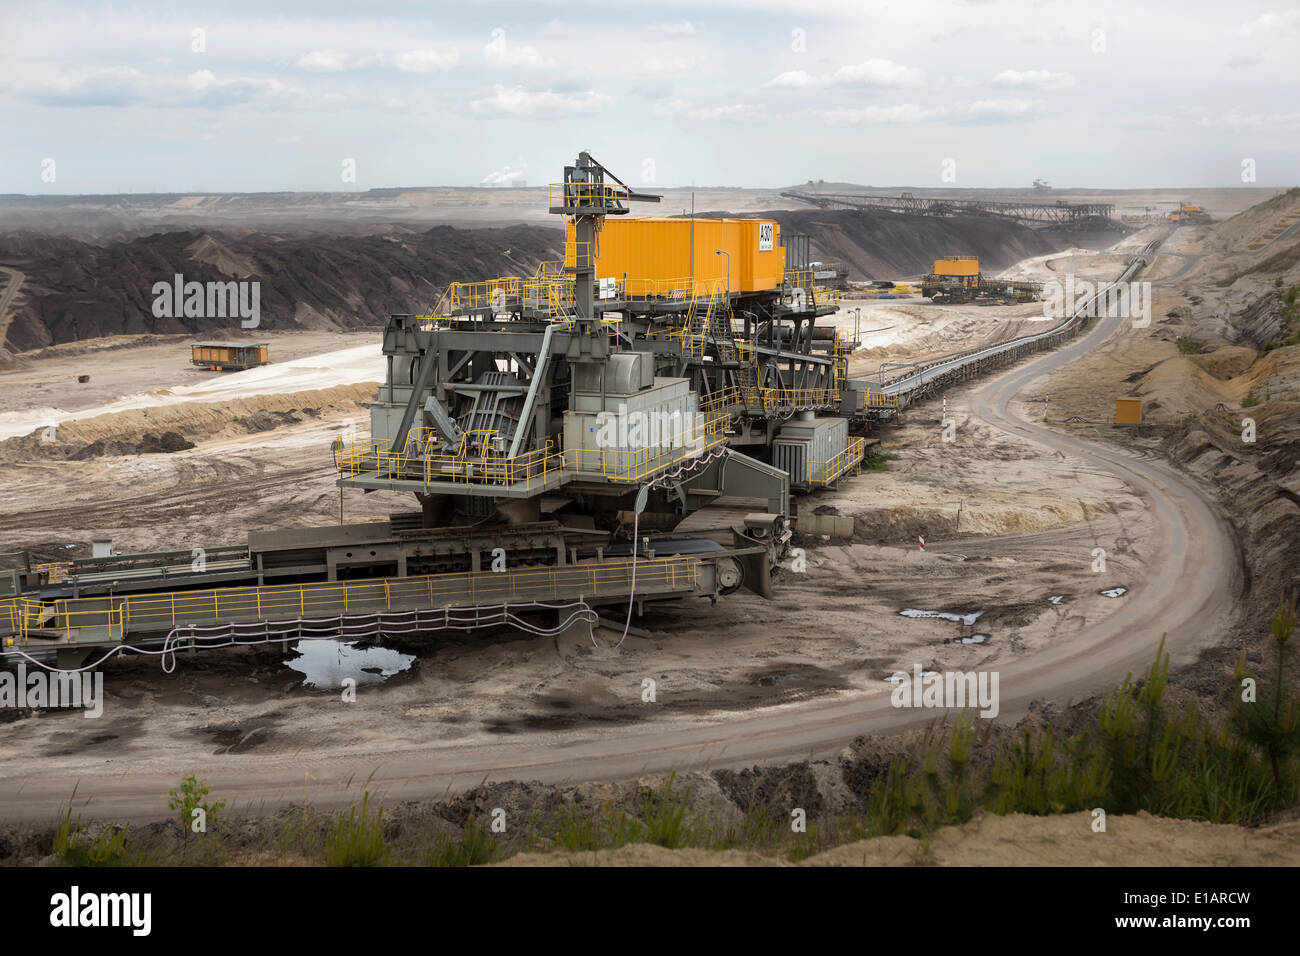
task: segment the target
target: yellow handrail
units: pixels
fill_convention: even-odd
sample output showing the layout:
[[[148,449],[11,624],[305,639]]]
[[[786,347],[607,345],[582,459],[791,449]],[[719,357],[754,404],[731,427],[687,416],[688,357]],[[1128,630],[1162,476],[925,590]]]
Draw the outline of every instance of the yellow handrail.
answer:
[[[628,588],[633,562],[629,559],[537,568],[529,567],[499,572],[475,571],[345,582],[254,586],[122,596],[63,599],[47,604],[23,599],[20,618],[22,636],[48,637],[61,630],[69,640],[74,628],[108,625],[111,639],[121,639],[126,621],[131,631],[169,629],[185,625],[203,626],[234,620],[282,620],[395,610],[395,605],[426,607],[443,606],[469,595],[477,603],[502,603],[575,594],[594,596]],[[636,561],[637,590],[678,589],[699,586],[699,561],[691,556],[674,556]]]

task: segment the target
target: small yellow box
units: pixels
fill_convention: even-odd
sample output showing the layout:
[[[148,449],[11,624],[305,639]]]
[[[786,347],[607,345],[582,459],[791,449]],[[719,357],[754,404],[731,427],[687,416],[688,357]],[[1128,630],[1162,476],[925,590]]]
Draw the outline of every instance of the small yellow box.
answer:
[[[1115,425],[1137,425],[1142,423],[1142,400],[1137,398],[1116,398]]]

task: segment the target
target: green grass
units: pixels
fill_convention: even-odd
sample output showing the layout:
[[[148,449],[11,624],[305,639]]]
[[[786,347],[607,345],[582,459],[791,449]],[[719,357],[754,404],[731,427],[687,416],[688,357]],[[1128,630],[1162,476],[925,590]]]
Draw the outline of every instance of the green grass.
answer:
[[[53,844],[53,854],[64,865],[80,867],[122,866],[128,862],[128,828],[105,827],[93,840],[87,839],[80,825],[80,820],[72,821],[70,804],[55,832]]]
[[[372,820],[369,811],[369,792],[367,791],[359,805],[355,805],[344,814],[339,815],[332,830],[326,838],[324,846],[325,862],[331,866],[383,866],[389,861],[390,851],[384,835],[382,823],[382,807],[377,808]]]
[[[454,838],[441,833],[426,853],[422,861],[424,865],[436,867],[464,867],[485,864],[493,861],[499,857],[500,847],[497,838],[471,817],[459,836]]]
[[[896,460],[899,456],[897,454],[889,452],[883,452],[864,458],[861,467],[861,471],[866,472],[884,472],[890,470],[889,462]]]
[[[673,849],[689,845],[693,842],[694,829],[688,815],[690,789],[674,790],[675,771],[673,771],[658,790],[647,791],[643,797],[645,801],[645,841],[660,846]]]
[[[1250,408],[1259,405],[1261,400],[1252,393],[1242,400],[1241,405],[1242,408]]]
[[[1200,352],[1200,348],[1197,344],[1186,338],[1180,337],[1175,341],[1179,352],[1185,355],[1196,354]]]

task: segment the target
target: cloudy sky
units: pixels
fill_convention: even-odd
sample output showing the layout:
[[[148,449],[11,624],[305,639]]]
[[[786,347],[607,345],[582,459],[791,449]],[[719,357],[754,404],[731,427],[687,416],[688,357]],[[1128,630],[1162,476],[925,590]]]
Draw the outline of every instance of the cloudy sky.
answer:
[[[1026,186],[1037,176],[1060,186],[1240,186],[1244,161],[1251,160],[1259,186],[1300,183],[1300,8],[1291,0],[1095,2],[1040,0],[912,0],[814,3],[768,0],[658,0],[652,3],[337,0],[117,3],[5,0],[0,9],[0,192],[27,194],[202,191],[347,190],[404,185],[470,185],[499,180],[550,181],[584,147],[628,180],[659,185],[778,186],[819,178],[877,185]]]

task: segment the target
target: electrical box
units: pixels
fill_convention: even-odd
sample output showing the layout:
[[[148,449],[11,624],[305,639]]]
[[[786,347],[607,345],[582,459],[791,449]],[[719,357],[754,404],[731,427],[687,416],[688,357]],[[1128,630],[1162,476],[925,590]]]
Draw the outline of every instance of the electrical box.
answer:
[[[1142,400],[1137,398],[1116,398],[1115,425],[1137,425],[1142,423]]]

